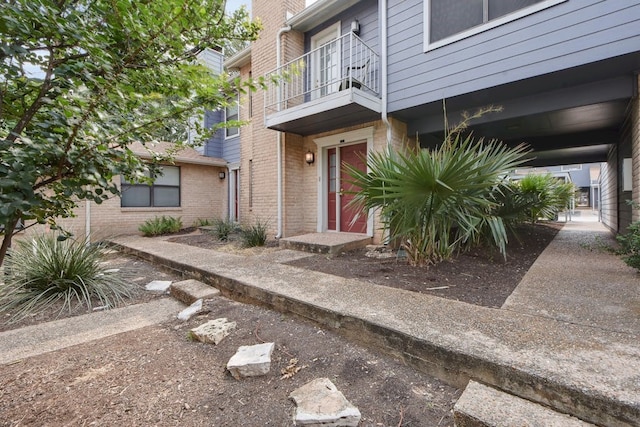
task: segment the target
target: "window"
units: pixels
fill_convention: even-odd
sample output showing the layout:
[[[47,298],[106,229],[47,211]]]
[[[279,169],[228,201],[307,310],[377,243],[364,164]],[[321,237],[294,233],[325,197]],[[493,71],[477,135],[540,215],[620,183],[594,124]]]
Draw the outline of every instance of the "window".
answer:
[[[470,36],[539,11],[567,0],[425,0],[425,45],[427,51]]]
[[[153,184],[149,185],[141,183],[132,183],[121,177],[121,207],[180,207],[180,168],[176,166],[163,166],[159,169],[161,173],[156,176]]]
[[[234,121],[239,121],[239,103],[237,98],[233,99],[230,99],[228,104],[225,108],[225,122]],[[225,129],[225,138],[235,137],[239,135],[239,127],[229,127]]]

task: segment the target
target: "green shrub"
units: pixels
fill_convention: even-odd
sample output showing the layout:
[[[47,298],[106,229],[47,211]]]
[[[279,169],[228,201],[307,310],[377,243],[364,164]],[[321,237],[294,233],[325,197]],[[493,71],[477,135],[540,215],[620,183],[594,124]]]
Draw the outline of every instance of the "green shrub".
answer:
[[[268,222],[264,222],[258,219],[254,224],[250,225],[243,226],[241,230],[242,242],[244,247],[249,247],[264,246],[267,240]]]
[[[77,306],[85,306],[90,310],[94,301],[98,301],[100,306],[114,307],[133,294],[135,288],[114,273],[106,271],[102,266],[103,254],[102,246],[89,243],[87,239],[58,241],[55,235],[40,235],[28,240],[18,241],[15,248],[10,251],[10,261],[4,277],[5,284],[0,287],[0,312],[15,310],[9,322],[14,322],[26,316],[37,313],[62,300],[61,313],[67,308],[70,312]]]
[[[176,233],[182,229],[182,222],[180,217],[176,218],[164,216],[160,217],[156,217],[153,219],[149,219],[137,228],[147,237],[156,236],[165,234]]]
[[[631,224],[627,229],[627,233],[619,235],[616,238],[620,245],[619,255],[621,255],[624,262],[631,267],[640,271],[640,222],[636,221]]]
[[[521,180],[517,182],[517,190],[518,194],[526,204],[525,214],[527,218],[531,223],[535,223],[539,219],[553,219],[561,211],[567,208],[571,199],[575,193],[575,187],[572,183],[568,183],[558,179],[549,174],[529,174]]]
[[[203,218],[197,218],[194,223],[194,227],[199,227],[210,226],[214,225],[214,221],[215,222],[213,219]]]
[[[228,241],[230,234],[234,233],[238,231],[238,225],[233,220],[229,219],[216,219],[214,222],[214,234],[219,240],[224,241]]]

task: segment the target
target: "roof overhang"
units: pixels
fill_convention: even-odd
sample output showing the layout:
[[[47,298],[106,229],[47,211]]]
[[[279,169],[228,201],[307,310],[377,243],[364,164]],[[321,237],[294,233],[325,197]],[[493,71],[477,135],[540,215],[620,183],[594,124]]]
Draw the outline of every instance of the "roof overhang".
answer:
[[[175,163],[190,164],[215,167],[227,167],[227,161],[220,158],[204,156],[192,147],[186,146],[171,155],[171,160]],[[163,155],[168,153],[172,144],[167,142],[162,142],[158,143],[151,143],[147,146],[140,143],[133,143],[128,148],[139,157],[145,160],[154,160],[153,152]]]
[[[319,0],[314,3],[289,19],[287,21],[287,25],[291,25],[292,29],[304,32],[309,30],[321,24],[359,2],[359,0]]]
[[[235,53],[235,54],[224,61],[224,67],[227,69],[239,69],[244,66],[251,62],[251,48],[250,46],[240,51]]]

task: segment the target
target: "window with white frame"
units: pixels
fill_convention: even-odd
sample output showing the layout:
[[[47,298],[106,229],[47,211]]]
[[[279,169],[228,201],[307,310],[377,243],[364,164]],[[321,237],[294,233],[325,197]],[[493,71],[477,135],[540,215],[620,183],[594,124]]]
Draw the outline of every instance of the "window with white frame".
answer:
[[[239,121],[239,101],[237,97],[229,100],[228,104],[225,108],[225,122],[234,121]],[[239,127],[226,127],[225,130],[225,138],[230,138],[235,137],[239,135]]]
[[[426,51],[470,36],[531,14],[568,0],[424,0],[425,10],[425,43]]]
[[[130,182],[121,176],[121,207],[180,207],[180,167],[176,166],[161,166],[152,184]]]

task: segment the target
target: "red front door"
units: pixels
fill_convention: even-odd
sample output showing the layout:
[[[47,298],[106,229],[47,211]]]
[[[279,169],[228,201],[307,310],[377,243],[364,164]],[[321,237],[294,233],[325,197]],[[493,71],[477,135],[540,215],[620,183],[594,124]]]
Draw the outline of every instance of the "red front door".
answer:
[[[328,220],[327,229],[336,231],[358,233],[367,233],[367,214],[359,211],[348,205],[355,195],[347,193],[358,189],[349,183],[350,178],[343,167],[338,168],[338,164],[344,165],[348,164],[366,172],[366,153],[367,147],[366,143],[361,143],[338,148],[332,148],[327,151],[328,156],[327,171],[328,197],[327,203],[328,213]]]
[[[351,178],[346,172],[344,167],[341,167],[340,179],[341,183],[340,210],[340,231],[356,233],[366,233],[367,227],[367,214],[348,205],[355,196],[347,193],[359,190],[359,188],[350,183]],[[355,167],[361,171],[366,172],[366,163],[367,143],[361,143],[359,144],[341,147],[341,165],[347,164]]]

